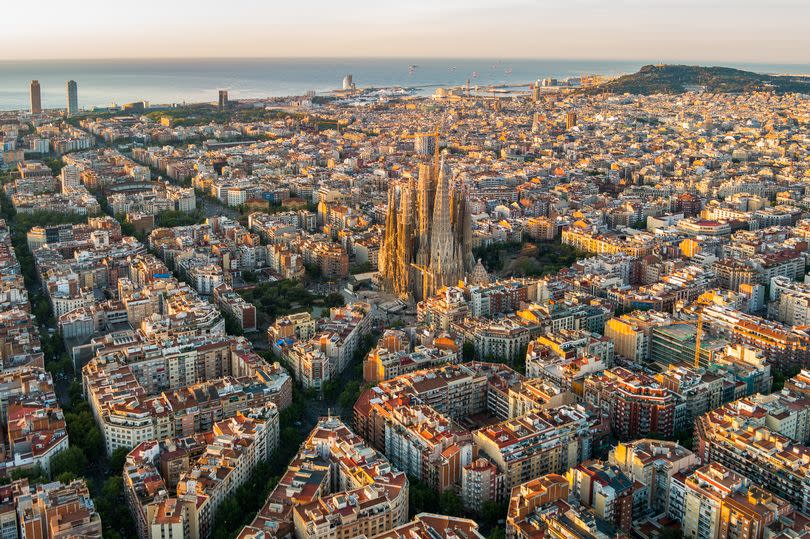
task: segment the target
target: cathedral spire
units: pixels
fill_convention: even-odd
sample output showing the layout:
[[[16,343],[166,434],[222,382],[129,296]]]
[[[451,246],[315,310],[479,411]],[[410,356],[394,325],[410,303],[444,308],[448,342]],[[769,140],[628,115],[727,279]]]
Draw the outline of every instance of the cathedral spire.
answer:
[[[418,216],[418,227],[417,249],[416,263],[426,267],[430,261],[430,246],[431,224],[433,209],[433,205],[435,194],[435,176],[433,166],[424,163],[419,165],[417,210]]]
[[[438,176],[431,165],[420,165],[418,181],[411,177],[398,185],[389,185],[385,233],[380,245],[379,269],[382,285],[388,290],[396,293],[401,297],[411,297],[418,301],[431,295],[442,287],[454,285],[472,271],[475,262],[472,257],[469,207],[465,190],[453,190],[449,168],[442,157]]]
[[[449,179],[449,172],[443,159],[442,159],[435,197],[431,239],[431,251],[430,268],[433,275],[434,291],[444,286],[455,283],[461,276],[461,258],[454,235],[452,224],[453,220]]]

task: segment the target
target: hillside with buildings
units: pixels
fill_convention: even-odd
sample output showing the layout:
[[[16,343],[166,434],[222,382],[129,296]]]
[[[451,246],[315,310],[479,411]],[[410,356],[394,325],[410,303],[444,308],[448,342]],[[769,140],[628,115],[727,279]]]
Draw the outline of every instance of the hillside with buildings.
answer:
[[[713,67],[678,65],[648,65],[642,67],[638,72],[616,78],[596,87],[587,90],[592,93],[636,94],[649,95],[661,93],[670,94],[696,90],[717,93],[740,93],[758,91],[773,91],[777,93],[810,93],[810,77],[793,75],[774,75],[762,74],[726,67]]]

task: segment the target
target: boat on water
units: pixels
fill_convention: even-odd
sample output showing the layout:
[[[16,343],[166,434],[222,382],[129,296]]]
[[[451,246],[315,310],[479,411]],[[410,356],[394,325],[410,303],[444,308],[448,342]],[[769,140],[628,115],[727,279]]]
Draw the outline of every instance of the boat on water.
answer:
[[[473,77],[471,78],[476,78],[480,75],[477,71],[473,71],[471,75]]]

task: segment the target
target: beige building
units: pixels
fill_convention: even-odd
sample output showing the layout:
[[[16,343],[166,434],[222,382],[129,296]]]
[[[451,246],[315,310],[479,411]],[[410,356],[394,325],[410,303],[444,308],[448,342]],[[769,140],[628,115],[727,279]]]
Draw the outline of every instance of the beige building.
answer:
[[[268,402],[264,407],[250,410],[215,424],[209,434],[190,437],[146,441],[135,447],[128,455],[123,472],[125,495],[140,536],[145,539],[204,539],[211,536],[217,511],[221,504],[249,479],[256,467],[270,458],[277,448],[279,439],[279,421],[277,407]]]
[[[11,526],[3,526],[3,537],[23,537],[27,539],[70,539],[75,538],[100,539],[102,535],[102,525],[100,517],[96,511],[87,486],[84,480],[75,480],[66,485],[59,482],[55,482],[29,487],[27,479],[21,479],[10,485],[17,516],[19,530],[15,528],[12,536]]]
[[[473,434],[473,439],[480,452],[487,456],[505,476],[505,488],[510,489],[522,483],[550,473],[563,473],[573,466],[591,457],[593,431],[590,416],[582,407],[562,406],[554,410],[538,411],[477,430]]]
[[[651,333],[654,328],[671,324],[672,317],[664,313],[639,311],[612,318],[605,323],[605,336],[613,341],[615,354],[635,362],[647,361],[650,356]]]
[[[675,442],[647,439],[618,444],[609,454],[609,462],[617,466],[626,474],[641,485],[635,501],[633,511],[636,518],[649,512],[653,514],[667,513],[669,505],[669,499],[673,475],[690,470],[698,466],[699,460],[694,453]]]
[[[244,528],[237,537],[241,539],[258,539],[262,537],[286,537],[294,534],[297,538],[350,539],[364,536],[373,537],[405,524],[408,517],[408,480],[405,474],[394,469],[386,458],[368,445],[337,418],[327,417],[319,421],[250,525]]]

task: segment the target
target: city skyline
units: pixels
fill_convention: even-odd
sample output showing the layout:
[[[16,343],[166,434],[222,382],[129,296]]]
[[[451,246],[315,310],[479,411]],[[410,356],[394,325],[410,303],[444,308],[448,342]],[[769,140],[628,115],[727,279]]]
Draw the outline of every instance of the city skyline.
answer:
[[[233,2],[213,20],[206,6],[216,7],[212,1],[195,4],[193,10],[183,2],[165,5],[149,0],[136,12],[92,0],[77,10],[49,0],[34,32],[31,26],[14,25],[0,37],[0,60],[139,58],[290,58],[408,57],[609,59],[632,60],[656,58],[668,62],[678,61],[775,62],[803,64],[810,40],[803,23],[810,15],[810,4],[796,0],[784,0],[767,4],[726,0],[675,2],[669,1],[608,3],[593,0],[559,3],[542,0],[511,0],[493,5],[482,0],[432,3],[421,0],[403,6],[377,5],[366,0],[338,6],[319,1],[303,9],[289,5],[267,7],[245,0]],[[26,15],[23,6],[11,5],[5,10],[9,20],[18,20]],[[13,47],[22,40],[30,40],[27,47]],[[143,40],[143,28],[149,28],[149,40]]]
[[[5,6],[0,42],[0,536],[20,539],[810,539],[810,57],[810,0],[462,0],[261,2],[253,0],[42,2],[35,7]]]

